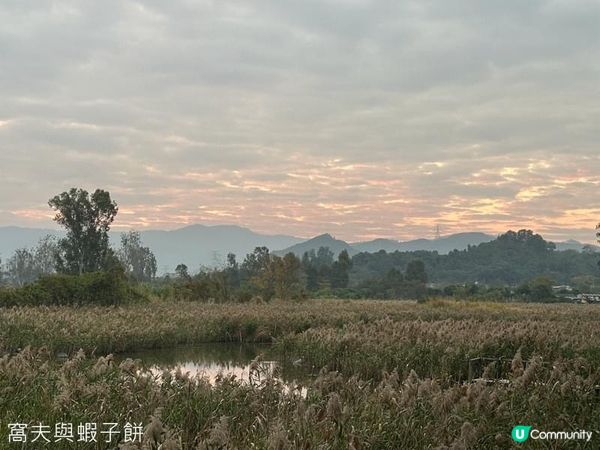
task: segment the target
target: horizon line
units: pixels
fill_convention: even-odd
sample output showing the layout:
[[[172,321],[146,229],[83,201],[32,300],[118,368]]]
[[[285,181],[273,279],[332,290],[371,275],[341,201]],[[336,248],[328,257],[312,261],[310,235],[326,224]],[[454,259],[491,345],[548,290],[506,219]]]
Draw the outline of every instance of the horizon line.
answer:
[[[212,224],[193,223],[189,224],[181,224],[177,225],[173,228],[162,229],[156,228],[138,228],[122,226],[115,226],[111,228],[109,232],[118,233],[123,233],[128,231],[147,232],[175,232],[194,227],[214,228],[221,227],[232,227],[247,230],[257,235],[274,237],[279,236],[305,240],[304,242],[323,236],[328,235],[334,239],[339,240],[351,245],[380,240],[387,240],[401,243],[405,243],[418,240],[423,240],[434,241],[459,235],[466,234],[481,234],[496,238],[510,231],[531,230],[534,234],[538,234],[548,242],[557,243],[565,243],[570,241],[582,244],[587,244],[598,245],[598,241],[588,242],[579,240],[571,237],[563,240],[546,239],[543,234],[529,228],[525,227],[510,228],[502,232],[474,231],[464,231],[442,235],[438,237],[414,237],[410,239],[403,240],[392,237],[376,237],[371,239],[361,240],[351,240],[338,238],[330,232],[325,232],[310,236],[299,236],[290,234],[256,231],[248,226],[229,223]],[[64,231],[60,226],[32,226],[24,225],[0,224],[0,229],[5,228],[11,228],[35,230]]]

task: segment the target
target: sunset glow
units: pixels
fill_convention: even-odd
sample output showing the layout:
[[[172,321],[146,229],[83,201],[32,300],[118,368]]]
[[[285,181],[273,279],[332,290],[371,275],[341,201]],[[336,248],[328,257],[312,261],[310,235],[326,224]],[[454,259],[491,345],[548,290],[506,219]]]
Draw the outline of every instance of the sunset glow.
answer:
[[[69,8],[40,5],[35,16],[11,2],[0,6],[3,31],[0,121],[0,225],[53,226],[47,198],[74,186],[108,189],[120,206],[116,229],[172,229],[190,224],[238,224],[260,232],[308,237],[327,232],[348,242],[383,237],[403,240],[432,236],[438,224],[443,234],[470,231],[498,232],[529,227],[549,238],[594,242],[594,226],[600,219],[600,160],[597,137],[600,41],[584,31],[597,27],[598,7],[583,8],[578,2],[529,2],[504,10],[506,21],[490,21],[498,12],[492,5],[470,8],[470,2],[333,2],[301,2],[283,7],[280,2],[163,2],[109,2],[94,3],[64,2]]]

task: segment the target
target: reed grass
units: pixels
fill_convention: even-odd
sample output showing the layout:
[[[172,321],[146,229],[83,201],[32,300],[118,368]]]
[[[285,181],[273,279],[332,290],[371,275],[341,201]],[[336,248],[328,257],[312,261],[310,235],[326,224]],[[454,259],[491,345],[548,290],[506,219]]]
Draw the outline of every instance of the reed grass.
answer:
[[[144,446],[124,446],[120,448],[207,449],[361,449],[428,448],[448,449],[511,448],[510,431],[515,424],[528,424],[548,430],[596,430],[595,442],[573,448],[598,448],[600,415],[600,352],[599,307],[588,305],[483,304],[439,301],[428,303],[335,300],[243,305],[164,302],[122,307],[28,307],[0,309],[0,449],[7,445],[7,423],[108,422],[144,422]],[[315,380],[306,382],[306,397],[290,392],[275,379],[265,378],[254,384],[224,377],[213,387],[206,380],[181,374],[157,376],[129,359],[117,365],[107,353],[223,341],[275,342],[273,349],[285,358],[296,359],[320,373]],[[467,359],[479,356],[502,356],[512,361],[504,383],[466,382]],[[62,364],[55,359],[56,351],[66,351],[71,356]],[[542,448],[543,443],[527,442],[528,448]],[[75,448],[63,442],[51,448]],[[99,443],[95,448],[116,448]]]
[[[575,335],[583,324],[582,335],[589,331],[587,324],[600,321],[600,309],[592,305],[536,305],[514,304],[482,304],[462,302],[435,302],[430,305],[411,302],[384,301],[312,300],[299,303],[274,302],[265,304],[210,304],[187,302],[155,302],[118,307],[80,307],[58,306],[0,308],[0,351],[12,351],[29,345],[35,347],[46,346],[49,350],[73,353],[79,349],[100,354],[187,345],[206,342],[271,342],[284,336],[322,327],[338,328],[359,322],[368,323],[384,319],[402,323],[408,321],[478,320],[492,322],[499,321],[506,324],[525,322],[524,328],[536,323],[550,323],[567,324]]]
[[[588,373],[579,360],[563,361],[551,367],[534,362],[525,370],[515,363],[508,384],[490,384],[482,383],[445,385],[435,378],[421,378],[413,370],[404,378],[396,372],[384,372],[380,382],[373,383],[323,370],[313,382],[308,383],[306,397],[288,392],[274,379],[267,378],[254,384],[241,383],[231,378],[223,378],[213,387],[204,379],[190,377],[180,373],[160,379],[129,359],[116,366],[111,357],[89,358],[80,352],[61,365],[56,364],[47,350],[27,348],[18,354],[0,358],[0,423],[33,423],[126,422],[142,422],[144,427],[143,444],[124,445],[119,448],[206,449],[394,449],[399,448],[476,449],[511,448],[510,431],[513,425],[523,423],[548,429],[565,430],[579,429],[596,430],[600,419],[597,394],[598,372]],[[88,448],[63,442],[52,444],[55,449]],[[0,442],[7,447],[7,428],[0,428]],[[118,447],[100,442],[92,448],[105,449]],[[543,448],[541,443],[530,442],[527,448]]]

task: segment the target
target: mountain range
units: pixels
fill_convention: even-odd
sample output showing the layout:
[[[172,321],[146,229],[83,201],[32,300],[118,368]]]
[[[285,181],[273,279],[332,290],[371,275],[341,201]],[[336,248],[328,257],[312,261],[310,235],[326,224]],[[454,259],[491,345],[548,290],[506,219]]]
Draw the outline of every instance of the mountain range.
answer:
[[[390,239],[377,239],[369,241],[350,243],[335,238],[329,234],[323,234],[307,240],[289,235],[270,235],[257,233],[247,228],[234,225],[224,225],[208,226],[198,224],[170,231],[158,230],[141,231],[141,237],[144,245],[150,247],[157,259],[160,273],[172,272],[179,263],[185,263],[193,273],[203,266],[213,267],[224,263],[228,253],[235,253],[239,262],[257,246],[266,246],[279,256],[291,252],[300,257],[307,251],[313,250],[317,251],[320,247],[327,247],[336,255],[345,249],[351,255],[363,252],[376,252],[382,250],[389,252],[399,251],[403,252],[425,250],[445,254],[455,249],[460,250],[466,249],[470,245],[476,245],[493,240],[497,237],[486,233],[471,232],[454,234],[435,239],[419,239],[402,242]],[[35,246],[39,239],[47,235],[64,236],[64,232],[57,230],[8,226],[0,228],[0,258],[5,260],[13,254],[16,249]],[[577,241],[569,241],[557,243],[557,250],[572,250],[581,251],[585,245]],[[120,232],[110,232],[110,238],[113,246],[119,246]]]
[[[173,271],[178,264],[183,263],[187,265],[191,271],[196,271],[203,266],[216,266],[225,263],[228,252],[235,253],[240,260],[248,253],[252,252],[256,246],[265,246],[271,249],[284,248],[303,241],[303,239],[284,235],[265,235],[254,232],[246,228],[233,225],[224,225],[208,226],[196,224],[170,231],[160,230],[149,230],[140,232],[143,244],[151,249],[157,258],[159,273],[165,273]],[[48,235],[63,237],[65,233],[59,230],[28,228],[10,226],[0,228],[0,258],[5,260],[13,254],[16,249],[35,246],[42,237]],[[110,231],[111,244],[116,248],[120,245],[120,232]]]
[[[445,236],[435,239],[417,239],[403,242],[390,239],[377,239],[369,241],[350,243],[335,238],[329,234],[323,234],[308,240],[274,252],[277,256],[291,252],[300,257],[306,252],[312,250],[316,251],[321,247],[327,247],[336,255],[345,249],[351,256],[361,252],[374,253],[382,250],[390,252],[436,251],[441,254],[446,254],[454,250],[463,250],[469,247],[494,240],[498,236],[477,232],[466,232]],[[585,245],[575,240],[555,243],[558,251],[569,250],[582,251]],[[598,252],[600,247],[592,246]]]

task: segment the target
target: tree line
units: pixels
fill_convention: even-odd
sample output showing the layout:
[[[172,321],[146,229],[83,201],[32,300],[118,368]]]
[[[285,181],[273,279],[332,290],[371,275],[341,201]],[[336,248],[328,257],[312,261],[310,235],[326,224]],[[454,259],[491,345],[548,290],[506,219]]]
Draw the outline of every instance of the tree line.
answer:
[[[297,300],[309,297],[376,298],[405,298],[420,299],[430,295],[475,297],[494,300],[512,298],[536,300],[551,296],[553,283],[572,283],[583,288],[599,286],[597,254],[589,249],[581,253],[573,251],[556,251],[555,245],[529,230],[510,231],[489,242],[441,255],[434,251],[360,253],[352,257],[344,250],[337,256],[326,247],[304,253],[300,259],[292,253],[282,256],[273,255],[267,247],[258,247],[239,263],[235,254],[229,254],[224,267],[203,269],[193,275],[185,264],[178,265],[174,274],[157,277],[157,261],[150,248],[143,246],[139,232],[133,231],[121,234],[120,248],[114,249],[110,246],[108,232],[118,213],[118,206],[107,191],[99,189],[91,194],[82,189],[73,188],[50,199],[48,203],[55,213],[54,220],[66,229],[65,238],[45,237],[34,248],[17,250],[0,268],[0,284],[22,287],[42,281],[46,290],[60,279],[63,284],[76,284],[85,279],[89,281],[63,295],[74,299],[98,280],[86,274],[104,274],[102,280],[115,280],[119,283],[145,283],[158,295],[188,300],[229,301],[269,300],[273,298]],[[92,298],[93,294],[87,293],[83,297]]]

